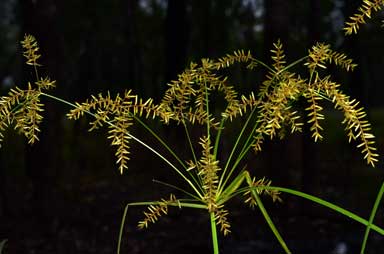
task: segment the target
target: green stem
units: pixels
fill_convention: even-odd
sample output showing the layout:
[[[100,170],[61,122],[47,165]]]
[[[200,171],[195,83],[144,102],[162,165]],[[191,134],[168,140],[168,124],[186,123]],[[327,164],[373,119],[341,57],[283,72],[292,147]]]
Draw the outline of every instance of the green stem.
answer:
[[[161,203],[162,202],[133,202],[135,203],[130,203],[126,205],[123,213],[122,220],[121,219],[119,234],[118,239],[117,254],[120,254],[123,231],[126,219],[126,217],[129,206],[142,206],[157,205]],[[187,203],[178,201],[174,203],[170,203],[167,205],[171,206],[180,207],[178,208],[185,207],[199,209],[206,209],[208,208],[204,205],[200,204]]]
[[[230,178],[233,172],[237,165],[235,161],[235,167],[234,165],[228,174],[226,174],[228,170],[228,169],[234,155],[238,147],[246,129],[253,115],[256,111],[256,108],[254,108],[248,117],[241,130],[237,138],[229,156],[227,160],[222,174],[221,175],[220,180],[218,186],[218,192],[221,193],[224,189],[227,182]],[[252,137],[252,133],[248,135]],[[235,160],[238,161],[239,157]],[[247,142],[249,140],[248,136]]]
[[[254,138],[253,133],[255,133],[256,130],[258,125],[256,123],[253,128],[244,144],[241,151],[237,157],[236,160],[232,166],[232,167],[226,178],[225,182],[224,182],[223,186],[225,186],[226,183],[230,178],[233,173],[236,169],[239,164],[244,158],[245,156],[251,148],[252,146],[252,139]]]
[[[193,145],[192,140],[190,136],[188,128],[184,120],[182,122],[185,132],[187,139],[192,155],[194,161],[197,165],[197,158]]]
[[[183,119],[182,123],[184,127],[185,132],[187,139],[192,155],[195,165],[198,165],[198,161],[193,145],[192,140],[190,136],[188,128],[184,120]],[[199,188],[201,193],[204,193],[201,177],[200,175],[195,176],[193,173],[186,169],[188,168],[186,166],[185,168],[191,177]]]
[[[263,62],[255,58],[251,59],[260,65],[264,67],[272,73],[276,72],[273,70],[275,69],[273,69],[269,66]]]
[[[301,62],[307,59],[308,57],[309,56],[305,56],[293,62],[285,67],[279,71],[275,73],[275,76],[291,68]]]
[[[140,119],[136,116],[133,116],[135,120],[147,130],[155,139],[159,141],[164,148],[178,161],[182,167],[186,168],[186,166],[184,162],[176,155],[173,149],[171,149],[169,145],[158,135],[146,124]]]
[[[221,136],[222,132],[224,127],[223,127],[226,120],[226,118],[222,118],[220,124],[218,132],[215,139],[214,150],[213,154],[215,159],[217,159],[218,149]]]
[[[38,71],[36,65],[38,63],[34,63],[33,67],[34,65],[34,68],[36,81],[39,81],[39,76]]]
[[[205,90],[205,95],[206,111],[207,115],[206,124],[207,138],[210,139],[210,115],[209,100],[208,89],[206,83],[207,82],[204,82]]]
[[[291,252],[283,239],[280,234],[269,215],[264,206],[258,194],[257,195],[257,191],[253,190],[252,193],[256,199],[258,208],[259,208],[263,215],[270,228],[282,247],[287,254],[291,254]]]
[[[213,253],[215,254],[219,254],[218,238],[217,234],[217,230],[216,225],[215,216],[214,212],[210,212],[210,217],[211,231],[212,235]]]
[[[196,204],[188,202],[178,201],[177,201],[173,203],[167,203],[168,206],[179,207],[191,208],[198,209],[207,209],[207,206],[203,204]],[[161,201],[149,201],[145,202],[135,202],[127,204],[127,206],[143,206],[158,205],[164,203]]]
[[[384,190],[384,182],[383,182],[377,196],[372,210],[369,219],[368,224],[366,228],[362,244],[360,254],[364,254],[365,252],[367,242],[371,227],[376,214],[378,208],[383,196]]]
[[[164,148],[174,157],[185,170],[187,169],[187,167],[183,161],[177,156],[173,149],[171,149],[169,145],[158,135],[146,124],[142,121],[137,116],[133,116],[137,122],[143,126],[155,139],[159,141]],[[194,175],[189,172],[188,172],[195,184],[200,187],[200,185],[198,181]],[[185,124],[184,127],[186,128]],[[188,136],[188,131],[187,134]]]
[[[125,222],[127,213],[129,207],[130,206],[126,205],[124,210],[122,219],[120,225],[120,227],[118,239],[117,254],[120,254],[121,246],[122,237],[123,233],[124,227]]]
[[[200,198],[187,191],[186,191],[183,189],[174,185],[161,181],[155,179],[151,180],[155,183],[156,183],[172,188],[184,193],[185,194],[188,196],[189,196],[195,200],[200,200]]]
[[[77,105],[60,98],[43,92],[41,92],[41,96],[42,95],[51,99],[58,101],[67,105],[71,107],[75,108],[79,107]],[[96,116],[90,112],[85,112],[93,116]]]
[[[251,192],[255,199],[256,199],[257,205],[264,217],[270,228],[282,247],[287,254],[291,254],[291,252],[283,239],[280,234],[269,215],[264,206],[257,192],[257,188],[253,186],[253,182],[249,174],[245,170],[245,175],[244,175],[249,186]]]

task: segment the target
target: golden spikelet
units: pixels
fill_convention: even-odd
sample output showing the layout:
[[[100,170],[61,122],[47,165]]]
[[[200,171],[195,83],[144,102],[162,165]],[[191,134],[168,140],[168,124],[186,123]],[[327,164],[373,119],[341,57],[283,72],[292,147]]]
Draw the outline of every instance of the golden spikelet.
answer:
[[[312,137],[314,138],[315,142],[323,139],[321,132],[323,129],[320,124],[320,121],[324,119],[324,115],[320,112],[324,109],[319,105],[318,101],[322,100],[322,97],[318,96],[318,94],[312,89],[314,88],[309,88],[304,95],[310,105],[310,106],[305,109],[308,113],[308,124],[311,124],[310,130],[312,133]]]
[[[338,66],[339,66],[348,71],[350,70],[352,71],[357,65],[353,63],[351,59],[347,58],[345,54],[334,52],[330,47],[330,45],[322,43],[316,43],[309,51],[308,60],[305,64],[309,69],[312,74],[316,68],[327,69],[326,63],[333,63]]]
[[[72,109],[67,115],[68,118],[77,120],[86,113],[91,114],[94,118],[94,120],[90,121],[90,131],[97,129],[107,124],[109,129],[107,138],[111,140],[111,145],[117,147],[115,155],[116,155],[116,162],[119,166],[120,173],[123,173],[124,169],[128,168],[127,164],[129,152],[129,142],[132,136],[129,131],[135,117],[145,116],[147,118],[152,117],[159,117],[167,123],[172,116],[161,110],[159,106],[154,105],[152,99],[144,100],[133,94],[131,90],[127,90],[122,97],[118,93],[113,99],[109,93],[105,96],[101,94],[94,96],[82,103],[76,103],[76,108]]]
[[[236,63],[247,63],[247,67],[248,69],[252,69],[256,67],[257,63],[252,55],[250,51],[245,52],[244,50],[238,50],[233,52],[233,54],[228,54],[224,57],[220,58],[211,65],[213,69],[214,68],[218,70],[223,68],[227,68],[235,64]]]
[[[224,57],[216,60],[202,59],[200,66],[192,62],[189,68],[179,75],[178,80],[170,82],[169,87],[165,94],[159,107],[173,117],[170,117],[180,123],[187,121],[193,123],[205,124],[208,120],[213,127],[217,127],[218,125],[213,116],[208,114],[206,108],[207,98],[214,92],[223,93],[223,97],[227,104],[221,115],[222,117],[232,119],[246,112],[247,107],[254,106],[255,101],[247,100],[247,103],[241,103],[242,101],[237,98],[237,93],[233,87],[227,83],[227,77],[219,76],[213,72],[230,66],[236,63],[247,63],[247,68],[253,69],[256,64],[255,60],[249,51],[247,53],[242,50],[236,51],[232,54],[228,54]]]
[[[359,102],[354,99],[350,99],[350,97],[341,92],[338,88],[340,85],[331,81],[330,81],[329,77],[327,77],[317,82],[318,89],[322,90],[324,95],[330,98],[334,104],[336,109],[342,111],[344,115],[344,119],[342,123],[346,126],[345,129],[346,130],[349,142],[359,139],[360,140],[357,146],[361,151],[364,157],[368,164],[375,166],[375,164],[378,160],[378,154],[374,151],[376,151],[374,136],[371,132],[371,127],[370,123],[366,119],[366,114],[363,108],[359,106]]]
[[[376,12],[382,9],[384,5],[384,1],[382,0],[363,0],[363,2],[356,12],[353,16],[349,17],[349,21],[345,22],[345,26],[343,29],[346,35],[350,35],[354,33],[356,34],[360,26],[366,23],[366,18],[371,18],[372,14],[372,12]]]
[[[39,49],[38,44],[34,36],[30,35],[25,35],[24,38],[21,43],[23,50],[24,48],[23,55],[23,56],[27,59],[26,64],[31,65],[35,67],[41,66],[42,65],[38,63],[38,59],[42,56],[39,53]]]
[[[207,137],[201,137],[199,143],[202,148],[202,154],[200,159],[196,164],[192,161],[187,161],[187,171],[196,170],[198,175],[200,178],[202,183],[203,195],[204,195],[203,200],[207,206],[210,212],[215,212],[219,207],[216,202],[217,196],[217,186],[219,178],[218,174],[220,170],[219,163],[215,158],[212,152],[213,147],[211,145],[211,140]]]
[[[129,142],[131,138],[129,131],[128,132],[129,128],[132,124],[132,119],[126,116],[124,117],[117,117],[114,119],[116,123],[109,126],[108,135],[109,133],[108,139],[111,139],[111,145],[117,147],[115,155],[117,159],[115,163],[119,165],[119,170],[122,175],[124,169],[128,169],[127,162],[129,159],[128,155],[129,153]]]
[[[215,219],[216,223],[220,228],[220,230],[223,234],[225,236],[232,232],[230,231],[231,226],[228,220],[228,216],[229,214],[228,210],[222,208],[215,210]]]
[[[283,48],[283,46],[280,40],[279,40],[275,43],[273,43],[274,49],[271,50],[273,63],[272,65],[274,68],[276,72],[278,72],[282,71],[285,66],[286,63],[285,56]]]
[[[281,202],[280,193],[279,191],[270,189],[262,188],[263,187],[267,187],[271,185],[272,181],[264,178],[260,179],[256,181],[256,178],[253,178],[251,183],[250,184],[250,189],[245,192],[244,192],[243,196],[246,198],[244,202],[250,206],[252,208],[253,208],[258,205],[257,204],[257,200],[253,195],[251,190],[256,189],[256,193],[259,195],[267,195],[271,197],[273,201],[274,202],[279,201],[277,202]]]
[[[219,166],[219,161],[217,161],[212,153],[212,149],[210,138],[206,137],[201,138],[199,143],[202,147],[202,156],[198,163],[198,170],[199,170],[198,174],[202,179],[202,186],[204,190],[204,200],[206,203],[209,211],[212,212],[218,208],[216,202],[217,185],[219,179],[218,172],[221,170]]]
[[[38,135],[40,131],[40,125],[43,119],[42,113],[44,110],[44,106],[40,99],[41,95],[44,90],[48,90],[55,87],[55,81],[51,81],[48,77],[42,78],[38,78],[37,67],[42,66],[37,62],[40,57],[38,44],[35,38],[30,35],[25,35],[23,40],[21,43],[23,50],[23,54],[27,59],[26,63],[34,67],[37,80],[31,84],[29,82],[26,89],[22,89],[18,87],[12,88],[7,95],[0,98],[0,143],[4,135],[3,133],[8,126],[13,125],[13,128],[23,135],[28,139],[28,143],[32,144],[39,140]]]
[[[257,121],[258,127],[255,132],[255,137],[253,145],[254,149],[256,152],[261,150],[261,145],[264,139],[263,135],[273,138],[277,135],[279,130],[288,123],[291,128],[291,131],[300,131],[301,129],[302,123],[298,122],[299,117],[294,110],[292,111],[291,103],[299,98],[301,94],[305,84],[303,80],[294,78],[291,75],[289,79],[280,81],[259,105],[259,117]]]
[[[152,222],[152,224],[156,222],[161,216],[169,214],[168,213],[168,206],[171,204],[177,203],[178,202],[176,198],[172,193],[169,198],[170,199],[161,199],[161,201],[156,205],[151,205],[147,207],[148,211],[143,213],[145,218],[138,223],[138,228],[142,229],[147,228]]]
[[[35,84],[37,87],[39,91],[48,90],[56,87],[56,81],[51,81],[49,77],[44,77],[46,78],[41,78],[35,82]]]

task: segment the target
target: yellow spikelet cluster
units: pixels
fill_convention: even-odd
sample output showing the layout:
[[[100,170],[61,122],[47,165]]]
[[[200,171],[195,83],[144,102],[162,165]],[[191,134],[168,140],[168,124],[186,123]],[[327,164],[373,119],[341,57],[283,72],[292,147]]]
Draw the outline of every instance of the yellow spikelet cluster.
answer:
[[[55,87],[55,81],[52,81],[48,78],[38,78],[38,76],[36,81],[28,84],[26,89],[22,89],[18,87],[12,88],[7,95],[0,98],[0,142],[3,138],[5,129],[12,125],[15,130],[22,134],[28,139],[28,143],[32,144],[38,141],[38,133],[41,131],[39,127],[43,119],[41,114],[44,110],[44,106],[40,99],[42,92]],[[38,45],[34,36],[26,35],[21,43],[23,48],[23,55],[26,57],[28,65],[32,65],[37,73],[37,67],[41,65],[37,62],[40,57]]]
[[[217,186],[219,177],[218,172],[221,170],[219,166],[219,161],[217,161],[212,153],[212,148],[210,139],[207,137],[201,137],[199,143],[202,147],[202,154],[201,158],[197,163],[197,164],[191,161],[188,162],[189,167],[188,170],[192,170],[193,169],[197,170],[198,175],[201,179],[202,183],[202,187],[204,191],[204,200],[210,212],[214,212],[219,208],[216,202]]]
[[[250,206],[252,208],[256,207],[257,205],[257,201],[253,195],[252,192],[252,188],[255,188],[258,195],[267,195],[271,197],[273,201],[274,202],[278,201],[278,203],[282,201],[280,197],[280,192],[276,190],[267,189],[262,187],[267,187],[271,185],[271,180],[268,180],[264,178],[257,180],[255,179],[257,178],[253,178],[251,183],[250,184],[250,189],[243,194],[245,198],[246,198],[244,202]]]
[[[326,63],[333,63],[338,66],[339,66],[348,71],[350,70],[352,71],[357,65],[353,63],[352,59],[348,59],[346,55],[341,53],[335,52],[330,48],[330,45],[321,43],[318,43],[312,47],[309,51],[308,60],[306,64],[305,64],[309,69],[311,73],[317,68],[327,69]]]
[[[112,99],[109,93],[104,97],[101,93],[97,97],[92,95],[92,98],[82,103],[76,103],[76,107],[67,114],[68,119],[78,119],[85,114],[91,114],[94,118],[94,120],[90,121],[90,131],[100,128],[107,122],[109,130],[108,133],[108,139],[111,139],[111,145],[117,147],[116,153],[115,154],[117,158],[116,162],[119,166],[119,171],[122,173],[128,167],[127,164],[129,152],[129,143],[131,136],[129,128],[132,124],[134,116],[135,117],[145,116],[146,118],[151,117],[160,117],[166,122],[168,122],[171,116],[159,109],[159,106],[153,105],[153,99],[143,100],[129,90],[125,92],[123,96],[117,95]]]
[[[271,51],[272,54],[273,66],[276,72],[278,72],[282,71],[285,66],[286,63],[285,56],[283,48],[283,46],[280,40],[279,40],[275,43],[273,43],[274,48]]]
[[[307,99],[309,106],[304,110],[308,111],[308,118],[309,116],[308,124],[311,124],[310,130],[312,133],[312,137],[314,138],[315,142],[319,140],[323,139],[321,132],[323,129],[320,124],[320,121],[324,119],[324,115],[320,112],[323,110],[323,107],[319,105],[318,101],[322,100],[323,99],[313,88],[309,88],[305,94],[304,95]]]
[[[231,231],[230,229],[231,227],[230,223],[228,221],[228,216],[229,214],[228,210],[223,209],[219,209],[215,211],[215,218],[216,224],[220,227],[220,231],[222,232],[225,237],[227,235],[232,232]]]
[[[371,132],[371,127],[370,123],[366,119],[366,114],[363,107],[359,107],[359,102],[354,99],[350,99],[350,97],[346,95],[339,90],[340,85],[336,83],[331,81],[329,77],[325,77],[316,84],[317,88],[323,95],[328,97],[334,104],[336,109],[340,110],[344,115],[344,119],[342,123],[345,125],[345,130],[346,130],[349,142],[353,140],[360,140],[357,146],[363,154],[365,160],[374,167],[378,159],[377,159],[379,155],[375,152],[376,150],[374,136]]]
[[[169,214],[168,213],[168,206],[171,204],[176,204],[179,202],[176,198],[172,193],[169,198],[170,199],[161,199],[161,201],[156,205],[152,205],[148,206],[148,211],[144,212],[144,214],[145,218],[138,223],[138,227],[141,229],[148,228],[149,224],[151,223],[155,223],[161,216]]]
[[[358,107],[358,103],[342,93],[339,89],[339,86],[332,82],[328,76],[322,77],[320,70],[327,69],[327,64],[334,64],[348,71],[353,69],[357,66],[345,55],[331,50],[330,46],[325,44],[319,43],[312,47],[308,54],[307,60],[304,65],[308,68],[310,78],[307,80],[302,78],[298,75],[287,71],[285,67],[285,62],[284,55],[281,43],[277,41],[274,46],[272,59],[274,70],[270,70],[266,80],[261,87],[258,96],[257,106],[258,112],[258,116],[256,123],[253,145],[255,152],[260,151],[265,137],[273,138],[277,136],[284,137],[285,133],[284,130],[288,128],[291,132],[300,131],[303,123],[299,121],[300,115],[294,110],[293,103],[301,97],[305,98],[309,105],[305,109],[307,113],[312,134],[313,139],[316,141],[323,139],[321,121],[325,118],[322,112],[323,108],[320,104],[325,99],[334,103],[335,107],[343,112],[344,116],[343,124],[345,124],[349,141],[356,140],[361,140],[356,147],[360,148],[367,163],[374,166],[377,161],[378,155],[374,146],[374,137],[370,129],[370,124],[366,119],[366,115],[363,109]]]
[[[208,115],[206,105],[207,100],[212,93],[217,92],[222,93],[227,104],[221,115],[222,117],[232,119],[245,113],[248,107],[253,107],[258,103],[252,95],[248,97],[244,96],[239,100],[235,89],[227,83],[227,77],[218,76],[214,71],[228,67],[236,63],[246,63],[248,68],[252,69],[257,65],[251,53],[240,50],[226,56],[215,61],[208,59],[202,59],[200,67],[196,63],[191,63],[190,67],[178,76],[178,80],[173,81],[169,84],[170,88],[166,91],[161,103],[160,108],[172,115],[172,119],[178,122],[187,122],[203,124],[209,121],[213,127],[217,126],[217,122],[212,114]]]
[[[279,40],[275,43],[273,43],[273,48],[270,50],[272,54],[271,58],[273,62],[272,67],[273,65],[273,70],[271,69],[267,75],[266,79],[262,84],[259,89],[258,96],[261,100],[266,98],[264,97],[268,96],[268,94],[275,83],[282,79],[283,80],[289,79],[290,74],[284,71],[284,69],[286,62],[283,46],[280,40]]]
[[[345,23],[345,27],[343,29],[346,35],[350,35],[357,32],[360,26],[366,23],[366,18],[371,18],[372,12],[376,11],[376,12],[382,9],[384,5],[384,1],[382,0],[363,0],[363,1],[362,5],[358,8],[357,13],[356,13],[348,19],[350,20]]]
[[[232,54],[228,54],[225,56],[220,58],[213,64],[213,68],[215,68],[218,70],[220,69],[229,67],[235,64],[235,63],[239,63],[244,62],[242,63],[247,63],[247,67],[248,69],[252,69],[256,67],[257,63],[252,55],[250,51],[246,52],[243,50],[234,51],[234,53]]]
[[[336,64],[346,70],[352,70],[357,66],[343,54],[332,51],[328,45],[322,44],[316,44],[309,52],[309,56],[306,65],[309,69],[312,80],[306,87],[307,88],[303,95],[307,100],[310,106],[306,108],[309,118],[308,122],[311,126],[312,136],[315,141],[322,139],[320,121],[324,119],[324,115],[321,113],[322,107],[318,104],[324,97],[335,104],[335,108],[343,112],[344,116],[343,124],[345,124],[349,141],[359,139],[361,141],[357,147],[362,149],[362,152],[367,163],[374,166],[377,161],[378,154],[375,153],[376,149],[374,146],[374,137],[371,133],[370,125],[366,119],[366,114],[363,108],[359,108],[356,100],[352,99],[339,90],[340,85],[332,82],[328,76],[322,78],[317,69],[326,69],[327,62]]]
[[[260,151],[265,135],[273,139],[285,125],[289,125],[291,132],[300,131],[303,124],[298,121],[300,117],[295,110],[292,110],[292,102],[296,100],[301,96],[303,88],[305,84],[303,80],[289,76],[289,78],[280,80],[277,84],[273,86],[273,90],[265,94],[265,99],[260,104],[258,108],[260,117],[258,118],[257,123],[258,127],[255,132],[255,140],[253,146],[256,151]]]
[[[27,59],[26,64],[31,65],[37,67],[42,65],[38,63],[38,59],[42,56],[39,53],[39,49],[38,44],[34,36],[30,35],[25,35],[23,40],[21,43],[22,46],[24,50],[23,52],[23,56]]]
[[[220,231],[225,235],[230,234],[230,224],[228,221],[228,211],[225,209],[223,204],[217,204],[217,196],[219,175],[220,167],[218,166],[219,162],[214,157],[212,153],[212,148],[210,139],[206,137],[202,137],[199,143],[202,147],[202,154],[201,158],[197,163],[197,164],[192,161],[187,162],[188,166],[188,171],[193,169],[197,170],[197,173],[201,180],[204,195],[203,200],[206,205],[209,212],[214,212],[216,224],[220,227]]]

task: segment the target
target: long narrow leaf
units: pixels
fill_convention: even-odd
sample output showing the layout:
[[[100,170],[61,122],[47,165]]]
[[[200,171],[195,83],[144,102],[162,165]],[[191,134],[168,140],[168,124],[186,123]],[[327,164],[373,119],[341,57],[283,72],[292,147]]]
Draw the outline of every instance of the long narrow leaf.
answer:
[[[257,186],[259,187],[254,187],[254,189],[263,189],[278,190],[278,191],[287,193],[304,198],[313,202],[319,204],[332,210],[336,211],[341,214],[366,226],[368,226],[369,225],[369,221],[353,213],[334,204],[317,197],[296,190],[292,190],[292,189],[273,186]],[[384,235],[384,229],[374,224],[372,224],[371,223],[370,228],[382,235]],[[243,192],[249,190],[249,188],[245,188],[240,191]]]
[[[144,206],[157,205],[161,204],[161,202],[155,201],[151,201],[147,202],[138,202],[130,203],[125,206],[122,218],[120,225],[119,235],[118,239],[117,254],[120,254],[121,248],[121,244],[126,218],[129,207],[130,206]],[[192,208],[201,209],[207,209],[207,206],[201,204],[197,204],[182,202],[177,202],[173,203],[170,203],[166,205],[172,206]]]
[[[377,196],[373,207],[371,212],[367,227],[366,228],[362,244],[360,254],[364,254],[365,252],[367,242],[371,227],[372,224],[376,214],[378,208],[383,196],[384,190],[384,182],[383,182]]]

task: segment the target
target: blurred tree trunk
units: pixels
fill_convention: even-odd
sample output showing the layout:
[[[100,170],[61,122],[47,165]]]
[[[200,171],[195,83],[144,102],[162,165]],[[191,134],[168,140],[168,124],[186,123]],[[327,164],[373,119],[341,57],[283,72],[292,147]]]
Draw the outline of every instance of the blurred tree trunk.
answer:
[[[361,41],[361,34],[357,36],[353,35],[345,36],[343,48],[348,56],[352,58],[354,63],[355,63],[359,66],[352,72],[348,73],[345,83],[349,85],[347,87],[351,89],[346,92],[353,98],[359,100],[364,107],[368,110],[370,102],[367,95],[370,93],[368,84],[364,84],[363,71],[364,65],[362,60],[364,56],[362,55],[364,50]],[[340,167],[339,172],[344,175],[344,179],[351,179],[353,165],[350,165],[354,162],[350,155],[356,152],[352,144],[345,148],[340,156],[344,160]],[[356,13],[361,4],[361,1],[344,0],[344,5],[343,12],[345,20],[348,20],[350,16]],[[345,195],[345,199],[352,196],[348,195],[354,190],[354,186],[351,181],[344,181],[342,189]],[[364,24],[360,28],[359,32],[360,34],[364,28]]]
[[[312,192],[314,191],[316,192],[318,180],[318,170],[317,165],[316,150],[315,145],[311,136],[310,126],[305,123],[303,131],[303,145],[302,154],[303,152],[302,161],[302,177],[301,177],[303,192],[317,194]],[[321,35],[321,17],[322,19],[320,4],[320,0],[312,0],[309,7],[308,26],[307,28],[308,32],[308,49],[309,49],[318,42],[320,41]],[[305,116],[305,122],[307,122],[308,118],[307,120]]]
[[[289,37],[290,19],[291,21],[290,12],[290,5],[289,1],[279,0],[269,0],[264,2],[265,13],[264,20],[264,59],[267,63],[271,63],[270,56],[270,49],[272,49],[273,43],[280,39],[286,49],[289,41]]]
[[[40,141],[32,146],[27,146],[26,151],[26,173],[31,179],[33,186],[33,208],[36,215],[45,220],[51,218],[55,213],[55,206],[57,197],[54,198],[57,167],[60,163],[59,159],[60,137],[60,119],[57,110],[51,102],[44,100],[45,105],[44,118],[39,137]],[[31,34],[35,36],[39,44],[42,57],[41,63],[43,64],[42,70],[40,74],[47,73],[52,79],[61,80],[60,73],[60,65],[62,57],[60,53],[62,51],[60,47],[60,29],[57,25],[57,17],[61,16],[58,12],[59,8],[54,2],[47,0],[41,0],[37,1],[31,0],[22,0],[20,4],[22,12],[23,21],[22,26],[22,34]],[[34,80],[33,71],[25,65],[25,82]]]
[[[177,78],[177,74],[181,73],[185,69],[187,60],[187,51],[189,36],[189,27],[187,17],[187,0],[168,0],[167,12],[166,16],[165,29],[165,47],[166,55],[165,53],[166,61],[165,74],[166,82]]]
[[[348,84],[351,88],[349,94],[354,98],[360,101],[365,107],[369,106],[369,102],[366,98],[366,96],[369,92],[364,89],[363,75],[361,65],[361,56],[362,48],[360,44],[360,40],[361,36],[351,35],[349,36],[345,36],[344,47],[342,47],[347,49],[347,54],[352,57],[353,56],[354,63],[358,64],[358,68],[356,68],[353,72],[348,75],[349,79],[347,80]],[[357,8],[361,5],[361,1],[345,0],[343,11],[345,20],[346,20],[352,15],[357,12]],[[364,25],[359,29],[364,29]],[[361,30],[359,31],[361,34]]]
[[[270,50],[275,42],[280,39],[284,46],[285,51],[289,42],[290,14],[290,6],[289,1],[281,0],[269,0],[264,2],[265,13],[264,20],[264,47],[263,60],[268,64],[272,64]],[[279,140],[277,138],[270,142],[266,142],[266,146],[263,150],[268,154],[266,160],[269,172],[268,176],[275,185],[288,184],[290,178],[289,173],[289,168],[287,164],[289,157],[287,153],[288,151],[288,145],[287,140],[283,141]],[[275,159],[278,155],[279,159]]]
[[[143,87],[139,88],[139,84],[142,84],[142,79],[141,75],[142,71],[142,65],[141,54],[139,45],[138,31],[137,22],[138,0],[131,0],[127,1],[123,1],[123,6],[126,8],[125,25],[126,52],[127,76],[135,91],[139,92],[139,91],[145,94],[150,94],[150,91],[146,91]]]
[[[306,112],[304,112],[304,119],[305,123],[303,129],[303,135],[301,135],[301,139],[302,145],[301,149],[302,157],[300,168],[301,174],[301,187],[303,192],[313,194],[315,195],[318,194],[319,180],[319,175],[318,160],[316,146],[313,141],[311,137],[310,125],[307,123],[309,119],[307,119]],[[307,19],[308,43],[307,48],[309,49],[318,42],[320,41],[321,35],[321,23],[322,17],[320,5],[321,0],[310,0],[308,15]],[[314,205],[303,202],[301,204],[301,211],[307,215],[310,208],[311,209]],[[307,101],[302,102],[303,108],[307,108]]]
[[[200,0],[191,1],[191,20],[193,20],[194,27],[191,44],[192,44],[194,51],[198,52],[197,55],[198,58],[204,57],[208,57],[212,56],[212,52],[213,46],[212,39],[214,35],[212,31],[212,7],[213,1]]]

